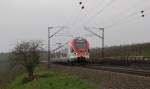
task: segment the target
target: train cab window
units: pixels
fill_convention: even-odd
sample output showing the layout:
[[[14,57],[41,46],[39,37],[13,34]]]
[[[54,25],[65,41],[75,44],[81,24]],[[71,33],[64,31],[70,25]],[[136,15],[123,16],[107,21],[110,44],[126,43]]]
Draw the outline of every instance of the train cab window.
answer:
[[[80,51],[83,51],[84,50],[85,44],[83,43],[79,43],[78,42],[77,47]]]

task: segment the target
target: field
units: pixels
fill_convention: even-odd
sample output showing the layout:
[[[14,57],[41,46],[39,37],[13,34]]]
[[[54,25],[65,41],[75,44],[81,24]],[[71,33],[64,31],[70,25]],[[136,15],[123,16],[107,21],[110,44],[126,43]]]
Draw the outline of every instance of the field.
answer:
[[[93,85],[92,86],[90,82],[86,80],[82,80],[80,79],[76,76],[69,75],[68,73],[52,69],[48,69],[43,67],[37,67],[35,75],[36,73],[37,78],[31,82],[24,82],[24,76],[25,78],[26,74],[21,75],[16,78],[6,89],[95,89]]]

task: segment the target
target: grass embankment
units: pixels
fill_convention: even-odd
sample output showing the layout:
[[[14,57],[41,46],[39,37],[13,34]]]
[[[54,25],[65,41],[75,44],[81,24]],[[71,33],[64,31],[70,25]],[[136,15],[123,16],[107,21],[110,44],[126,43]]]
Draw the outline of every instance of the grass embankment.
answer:
[[[61,71],[56,70],[52,69],[41,68],[41,67],[36,69],[36,73],[35,73],[37,78],[34,80],[30,82],[25,83],[25,78],[26,74],[21,75],[14,80],[7,88],[8,89],[95,89],[93,85],[91,84],[86,80],[79,79],[77,76],[73,76]]]

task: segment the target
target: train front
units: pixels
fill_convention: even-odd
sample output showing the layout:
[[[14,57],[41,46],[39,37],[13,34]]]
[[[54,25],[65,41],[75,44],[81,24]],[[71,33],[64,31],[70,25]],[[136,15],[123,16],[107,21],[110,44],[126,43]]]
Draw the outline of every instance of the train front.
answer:
[[[87,40],[83,38],[79,37],[78,37],[74,39],[70,42],[70,54],[69,52],[70,56],[70,61],[83,62],[88,62],[89,58],[89,44]]]

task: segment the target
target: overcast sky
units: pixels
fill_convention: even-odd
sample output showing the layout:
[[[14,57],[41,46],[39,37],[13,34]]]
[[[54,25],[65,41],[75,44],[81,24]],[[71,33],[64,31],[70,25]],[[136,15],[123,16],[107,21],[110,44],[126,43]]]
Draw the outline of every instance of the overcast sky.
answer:
[[[105,28],[105,46],[129,44],[137,43],[150,42],[150,0],[0,0],[0,52],[7,52],[11,50],[15,46],[16,42],[23,40],[43,40],[44,43],[47,44],[47,28],[50,26],[66,26],[60,33],[70,34],[74,37],[80,36],[86,38],[90,43],[91,47],[100,47],[101,41],[96,36],[88,35],[84,35],[90,32],[86,32],[83,27],[85,26],[89,28],[98,34],[101,33],[96,29],[92,29],[92,27]],[[55,47],[54,45],[58,42],[64,43],[67,41],[73,39],[70,37],[64,37],[58,36],[53,38],[52,39],[52,46]],[[82,1],[85,8],[82,10],[79,4],[80,1]],[[61,28],[57,27],[57,28],[52,29],[51,33],[52,33]],[[142,14],[141,11],[144,10],[144,18],[141,17]]]

